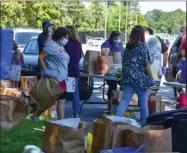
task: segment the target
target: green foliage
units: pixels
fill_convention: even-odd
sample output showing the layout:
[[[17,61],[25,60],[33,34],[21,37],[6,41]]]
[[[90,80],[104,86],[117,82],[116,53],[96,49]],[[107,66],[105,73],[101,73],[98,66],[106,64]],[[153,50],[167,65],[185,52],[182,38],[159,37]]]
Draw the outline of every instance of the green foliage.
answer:
[[[106,7],[108,10],[108,15],[107,30],[110,32],[114,30],[118,30],[119,24],[119,1],[108,3],[107,8],[104,2],[100,2],[93,0],[87,8],[83,4],[81,1],[50,1],[10,1],[12,2],[4,1],[0,2],[1,4],[1,21],[0,23],[2,27],[28,27],[41,28],[42,21],[48,19],[54,23],[55,27],[68,25],[72,24],[80,31],[104,31],[105,23],[105,13]],[[156,32],[164,32],[172,34],[178,32],[179,28],[185,21],[185,13],[178,9],[178,10],[171,12],[164,12],[160,10],[155,10],[148,12],[145,16],[140,13],[139,6],[138,2],[128,2],[128,12],[126,15],[126,8],[127,2],[122,2],[121,9],[121,31],[125,33],[126,25],[126,16],[128,16],[127,29],[129,33],[135,24],[139,24],[143,26],[150,26]]]
[[[186,17],[185,16],[185,12],[181,11],[183,10],[178,9],[174,11],[168,12],[164,12],[160,10],[155,9],[155,10],[147,12],[147,14],[145,15],[149,26],[153,29],[155,33],[165,33],[174,34],[178,33],[180,28],[185,22]]]
[[[43,127],[45,123],[45,121],[41,121],[37,123],[37,122],[25,119],[21,124],[21,125],[14,128],[9,132],[2,132],[0,133],[1,135],[0,152],[5,153],[22,153],[25,145],[35,145],[40,148],[42,148],[42,144],[43,140],[44,131]]]

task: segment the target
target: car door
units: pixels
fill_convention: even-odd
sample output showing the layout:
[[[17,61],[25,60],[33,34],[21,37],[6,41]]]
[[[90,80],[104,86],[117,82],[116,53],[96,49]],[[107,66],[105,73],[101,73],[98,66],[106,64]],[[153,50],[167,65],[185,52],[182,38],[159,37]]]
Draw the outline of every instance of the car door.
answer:
[[[38,61],[39,51],[38,44],[36,39],[31,39],[27,44],[24,50],[23,55],[24,61],[24,65],[31,65],[35,67],[39,66],[38,65]]]

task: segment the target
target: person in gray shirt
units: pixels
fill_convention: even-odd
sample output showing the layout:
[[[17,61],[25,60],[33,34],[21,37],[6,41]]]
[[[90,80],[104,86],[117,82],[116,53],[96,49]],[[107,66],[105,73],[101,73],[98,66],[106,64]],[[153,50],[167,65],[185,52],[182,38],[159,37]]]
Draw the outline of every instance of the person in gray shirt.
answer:
[[[70,58],[63,46],[64,45],[66,45],[68,41],[68,37],[69,33],[67,29],[63,27],[60,27],[55,30],[53,35],[52,38],[49,43],[46,44],[40,54],[39,59],[39,64],[42,72],[42,76],[45,77],[55,77],[58,82],[60,82],[68,78],[68,66]],[[64,118],[65,100],[62,95],[60,97],[57,102],[57,113],[58,119],[62,119]],[[38,112],[38,110],[33,116],[32,114],[31,119],[36,120],[38,120],[38,117],[44,112]]]
[[[150,28],[146,27],[144,28],[145,32],[145,36],[146,44],[148,48],[150,56],[151,62],[151,68],[153,75],[154,79],[158,80],[159,78],[161,82],[161,80],[162,76],[166,74],[166,69],[168,57],[168,48],[165,43],[160,37],[153,35],[153,30]],[[156,95],[160,87],[160,83],[157,83],[157,85],[150,88],[149,91],[149,95]]]

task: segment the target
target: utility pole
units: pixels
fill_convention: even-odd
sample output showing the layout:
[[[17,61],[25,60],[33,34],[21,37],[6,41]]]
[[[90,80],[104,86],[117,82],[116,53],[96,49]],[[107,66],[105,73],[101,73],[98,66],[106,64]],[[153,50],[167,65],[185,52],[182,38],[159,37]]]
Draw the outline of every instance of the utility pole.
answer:
[[[125,32],[125,45],[127,42],[127,35],[128,31],[127,27],[128,21],[128,1],[126,1],[126,19]]]
[[[104,38],[106,41],[107,37],[107,23],[108,15],[108,11],[107,0],[105,2],[106,9],[105,7],[105,27]]]
[[[122,5],[121,1],[122,0],[120,0],[119,11],[119,31],[120,33],[120,29],[121,27],[120,28],[121,22],[121,3]]]

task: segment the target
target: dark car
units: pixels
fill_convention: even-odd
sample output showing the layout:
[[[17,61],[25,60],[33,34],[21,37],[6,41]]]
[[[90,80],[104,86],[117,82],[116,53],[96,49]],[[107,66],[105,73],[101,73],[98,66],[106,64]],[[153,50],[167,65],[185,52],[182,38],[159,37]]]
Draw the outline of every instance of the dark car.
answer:
[[[32,37],[28,42],[26,46],[23,51],[23,59],[22,72],[22,76],[37,76],[38,80],[39,78],[40,80],[41,74],[38,64],[39,50],[37,41],[37,37]],[[80,93],[80,99],[82,100],[86,100],[90,98],[92,94],[93,90],[90,90],[89,86],[88,88],[88,78],[84,77],[80,77],[79,85]],[[84,54],[81,58],[79,65],[81,71],[83,66]],[[93,86],[93,79],[91,82],[91,89]],[[67,99],[71,99],[71,95],[67,96],[70,97]]]

